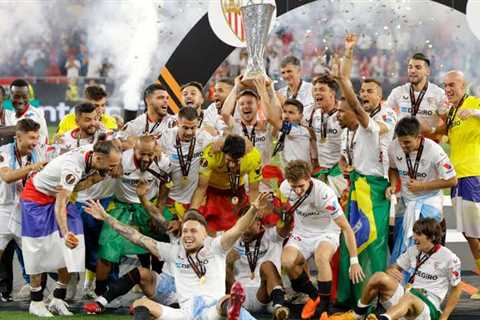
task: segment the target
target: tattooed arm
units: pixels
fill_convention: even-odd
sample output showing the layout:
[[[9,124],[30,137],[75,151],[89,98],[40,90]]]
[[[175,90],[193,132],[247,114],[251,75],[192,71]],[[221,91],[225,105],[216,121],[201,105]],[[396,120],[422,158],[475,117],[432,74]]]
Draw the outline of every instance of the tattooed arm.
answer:
[[[121,235],[135,244],[144,248],[154,255],[158,257],[160,256],[157,247],[157,241],[149,237],[144,235],[131,226],[122,223],[117,220],[106,213],[104,209],[100,204],[99,201],[93,201],[89,200],[88,205],[85,209],[85,211],[96,219],[104,221],[108,224]]]
[[[168,223],[163,216],[162,212],[164,207],[157,207],[148,199],[147,195],[150,187],[148,182],[141,180],[138,184],[136,189],[137,195],[140,201],[143,206],[154,220],[160,224],[163,228],[168,229],[169,224]]]

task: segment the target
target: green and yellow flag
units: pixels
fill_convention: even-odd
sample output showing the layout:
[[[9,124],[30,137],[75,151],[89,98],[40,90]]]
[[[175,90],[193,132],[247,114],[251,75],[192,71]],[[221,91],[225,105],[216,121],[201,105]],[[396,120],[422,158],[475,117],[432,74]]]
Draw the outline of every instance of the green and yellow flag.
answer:
[[[387,266],[388,244],[389,202],[385,197],[385,191],[389,184],[385,178],[372,176],[364,176],[355,172],[350,173],[350,193],[348,206],[345,214],[355,234],[359,261],[368,280],[373,273],[385,270]],[[352,284],[349,278],[349,254],[344,240],[342,235],[340,247],[340,256],[338,280],[337,293],[337,302],[350,307],[356,305],[357,301],[360,297],[362,288],[366,281],[356,285]]]

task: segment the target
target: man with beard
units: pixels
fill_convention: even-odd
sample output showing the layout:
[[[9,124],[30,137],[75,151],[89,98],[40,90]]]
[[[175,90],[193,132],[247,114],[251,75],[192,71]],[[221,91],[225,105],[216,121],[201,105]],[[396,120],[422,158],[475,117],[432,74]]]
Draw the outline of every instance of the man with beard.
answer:
[[[383,152],[381,140],[381,128],[386,126],[386,122],[395,122],[391,119],[376,118],[376,114],[372,116],[363,107],[356,96],[350,78],[350,71],[351,61],[347,55],[342,62],[335,58],[332,68],[332,75],[338,83],[346,100],[341,104],[341,108],[349,108],[353,113],[339,112],[339,117],[352,116],[357,122],[354,131],[347,130],[344,146],[345,150],[344,155],[348,161],[349,165],[347,170],[350,182],[349,202],[346,212],[347,219],[355,231],[359,254],[358,258],[361,264],[371,266],[366,271],[367,277],[375,272],[384,270],[386,266],[388,247],[388,232],[390,203],[385,197],[385,191],[388,187],[387,172],[388,157]],[[337,300],[341,303],[348,303],[349,299],[358,298],[362,289],[362,284],[351,285],[347,280],[349,276],[349,266],[347,252],[347,247],[342,240],[340,248],[339,282]]]
[[[39,108],[33,107],[29,104],[30,91],[28,82],[23,79],[15,79],[10,85],[10,94],[14,111],[9,110],[5,110],[5,124],[8,126],[14,126],[20,120],[26,118],[31,119],[40,124],[40,139],[39,141],[40,145],[44,145],[48,143],[48,129],[43,110]]]
[[[440,87],[430,82],[428,78],[430,74],[430,60],[422,53],[417,53],[412,56],[408,62],[408,75],[409,83],[400,86],[393,89],[388,98],[384,107],[394,110],[398,110],[398,119],[408,116],[416,116],[419,120],[421,124],[421,134],[438,142],[442,136],[436,131],[441,123],[441,116],[445,116],[447,109],[445,93]]]
[[[478,269],[480,269],[480,226],[478,222],[480,218],[480,140],[479,132],[480,124],[480,101],[478,97],[467,95],[468,86],[463,73],[457,70],[451,70],[444,77],[444,85],[450,108],[446,123],[441,129],[442,133],[448,134],[450,146],[450,158],[457,174],[458,184],[452,190],[451,194],[453,207],[456,213],[457,220],[457,230],[462,232],[468,243]],[[480,292],[477,292],[471,299],[480,299]]]
[[[221,111],[224,103],[226,99],[229,95],[232,90],[234,85],[234,81],[229,78],[222,78],[216,81],[215,80],[213,100],[214,101],[204,112],[207,119],[216,118],[214,128],[222,135],[226,127],[226,125],[221,115]]]
[[[168,109],[168,103],[169,95],[166,89],[160,84],[155,83],[150,85],[145,89],[143,97],[146,108],[146,112],[133,120],[127,122],[121,130],[117,133],[116,137],[122,141],[122,147],[124,150],[132,148],[134,146],[136,138],[143,135],[153,135],[158,139],[166,129],[171,128],[175,126],[175,117],[167,113]]]
[[[310,119],[314,105],[314,101],[312,95],[312,84],[301,79],[301,64],[299,59],[293,56],[287,56],[282,61],[280,66],[283,80],[287,83],[287,86],[281,88],[278,92],[283,103],[286,99],[295,99],[300,101],[304,107],[303,117],[307,123]]]
[[[152,235],[149,215],[141,204],[136,192],[136,187],[140,180],[146,180],[150,188],[147,196],[150,201],[159,194],[160,199],[166,195],[166,188],[165,184],[169,182],[170,162],[165,155],[157,153],[157,144],[154,136],[146,135],[138,138],[133,149],[129,149],[123,152],[122,161],[123,175],[117,179],[114,190],[114,196],[108,208],[109,214],[120,221],[134,226],[144,233]],[[113,229],[109,225],[104,225],[99,238],[98,258],[96,268],[96,281],[95,292],[97,296],[103,294],[107,287],[107,279],[112,263],[119,263],[121,257],[130,254],[142,255],[147,253],[144,249],[123,238]],[[149,264],[149,256],[147,261],[140,260],[144,264]]]
[[[246,290],[246,299],[244,305],[245,309],[252,313],[256,313],[268,311],[272,311],[274,319],[279,320],[288,319],[289,310],[285,305],[285,292],[282,284],[281,271],[281,253],[283,244],[285,240],[289,236],[293,222],[292,216],[287,216],[282,223],[278,223],[276,228],[268,228],[263,225],[261,217],[255,220],[236,243],[230,252],[227,257],[227,285],[234,284],[234,281],[239,281]],[[242,208],[244,214],[249,208],[249,207]]]
[[[241,81],[243,77],[240,76],[235,79],[235,85],[226,101],[222,110],[222,115],[225,122],[228,126],[226,130],[230,133],[242,136],[249,140],[261,153],[262,157],[262,163],[266,164],[270,163],[272,154],[273,130],[281,128],[281,110],[279,102],[274,91],[272,81],[261,76],[257,77],[252,80],[255,90],[248,88],[243,88]],[[266,120],[260,120],[259,115],[262,103],[266,108]],[[240,117],[237,120],[233,115],[235,107],[238,107]]]
[[[169,129],[164,133],[160,139],[159,144],[163,151],[170,160],[172,173],[172,185],[169,190],[167,202],[167,207],[174,217],[181,219],[185,211],[189,206],[198,183],[200,166],[200,161],[202,152],[212,141],[212,137],[203,130],[198,129],[198,125],[199,119],[197,111],[192,107],[182,107],[177,115],[177,127]]]
[[[239,209],[248,204],[250,199],[256,199],[259,188],[259,183],[262,179],[262,175],[261,170],[262,166],[261,155],[257,148],[251,148],[247,150],[245,139],[237,135],[230,135],[226,137],[222,147],[218,152],[212,143],[204,149],[202,156],[199,181],[191,202],[191,208],[195,209],[199,209],[204,216],[208,224],[208,230],[212,232],[226,230],[233,226],[235,223]],[[248,196],[244,187],[247,180],[249,191]]]
[[[179,243],[162,243],[144,235],[131,226],[122,223],[106,213],[104,209],[97,203],[91,202],[87,211],[96,218],[103,220],[125,237],[134,243],[147,249],[154,255],[168,263],[177,266],[172,269],[179,301],[180,309],[174,309],[146,298],[135,301],[133,305],[134,316],[136,320],[162,319],[213,319],[246,320],[255,319],[240,306],[245,299],[245,291],[239,283],[233,284],[230,295],[225,296],[226,256],[236,242],[256,218],[258,211],[266,208],[270,195],[262,192],[252,203],[250,209],[229,229],[220,236],[212,238],[207,235],[207,223],[203,217],[194,210],[190,210],[186,213]],[[149,288],[153,287],[152,281]]]
[[[98,142],[93,146],[86,146],[66,153],[54,159],[39,172],[28,180],[20,196],[20,202],[22,210],[22,247],[25,263],[26,273],[30,275],[31,281],[31,296],[30,313],[40,316],[52,316],[51,312],[63,315],[72,315],[65,302],[66,286],[69,280],[69,273],[83,271],[85,267],[83,232],[82,223],[79,213],[74,205],[69,203],[69,198],[76,186],[80,185],[91,177],[104,176],[119,165],[121,160],[121,154],[111,141]],[[41,273],[58,271],[58,279],[48,311],[43,301],[43,291],[41,283]]]
[[[204,97],[203,96],[203,87],[201,83],[195,81],[191,81],[183,85],[181,89],[182,99],[182,105],[192,107],[197,111],[199,119],[198,124],[198,128],[202,128],[208,132],[212,135],[217,135],[218,133],[216,129],[215,129],[218,118],[218,112],[215,110],[210,108],[210,110],[203,110]]]
[[[98,120],[98,117],[96,109],[94,105],[90,103],[83,103],[75,106],[75,122],[78,127],[66,132],[57,138],[58,154],[62,154],[72,149],[78,148],[83,145],[92,144],[95,142],[95,138],[98,133],[100,124]]]
[[[19,203],[20,193],[24,185],[30,174],[38,171],[45,166],[45,155],[38,146],[40,125],[31,119],[21,119],[16,126],[16,134],[14,142],[0,147],[0,237],[0,256],[1,258],[9,242],[15,241],[17,246],[21,248],[21,211]],[[12,301],[10,295],[12,287],[12,274],[10,274],[10,283],[6,285],[2,294],[2,300],[7,301]],[[12,268],[13,251],[10,259],[2,259],[2,266],[7,274]],[[5,279],[6,284],[9,280]]]
[[[99,121],[105,129],[110,130],[117,130],[117,123],[114,117],[109,115],[105,113],[107,101],[107,94],[105,90],[102,86],[96,85],[91,85],[86,87],[84,91],[86,102],[90,103],[95,106],[95,110]],[[78,122],[76,119],[77,116],[75,111],[65,116],[60,122],[57,129],[57,135],[61,135],[78,127]]]

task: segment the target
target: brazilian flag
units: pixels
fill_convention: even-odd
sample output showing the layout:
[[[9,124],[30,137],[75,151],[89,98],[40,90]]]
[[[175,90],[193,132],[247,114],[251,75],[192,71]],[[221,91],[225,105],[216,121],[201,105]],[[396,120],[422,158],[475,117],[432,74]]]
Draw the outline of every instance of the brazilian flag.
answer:
[[[385,195],[385,191],[389,184],[386,178],[373,176],[364,176],[354,171],[350,175],[350,191],[348,207],[345,214],[355,234],[359,261],[362,267],[366,277],[365,281],[359,284],[353,285],[349,278],[349,254],[343,236],[341,236],[339,270],[337,292],[337,303],[351,307],[355,305],[360,296],[363,286],[373,273],[386,270],[387,265],[389,212],[390,204]]]

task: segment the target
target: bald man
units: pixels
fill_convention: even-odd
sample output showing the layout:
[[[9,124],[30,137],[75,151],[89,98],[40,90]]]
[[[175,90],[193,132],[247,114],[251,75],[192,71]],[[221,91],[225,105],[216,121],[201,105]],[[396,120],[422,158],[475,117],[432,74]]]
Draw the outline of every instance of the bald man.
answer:
[[[457,219],[457,228],[467,239],[478,269],[480,269],[480,225],[477,221],[480,221],[480,98],[467,95],[467,85],[463,72],[456,70],[452,70],[446,74],[443,81],[447,98],[450,105],[450,110],[447,117],[446,123],[442,128],[442,132],[448,135],[450,146],[450,159],[457,173],[458,185],[451,190],[452,201]],[[471,299],[480,299],[480,293],[476,293]]]
[[[123,152],[122,161],[123,175],[115,181],[114,196],[109,206],[109,214],[116,219],[126,224],[134,226],[142,233],[153,236],[153,232],[150,226],[151,218],[141,203],[136,191],[136,186],[141,180],[149,183],[149,191],[146,196],[150,201],[157,196],[159,188],[162,187],[162,194],[166,195],[165,184],[169,179],[170,169],[170,162],[167,156],[158,153],[155,135],[146,135],[138,138],[133,149],[129,149]],[[126,255],[138,255],[147,254],[146,250],[134,244],[122,237],[108,225],[104,225],[100,234],[98,256],[96,268],[96,285],[95,292],[97,296],[105,292],[107,284],[107,278],[111,268],[111,263],[120,263],[120,258]]]

